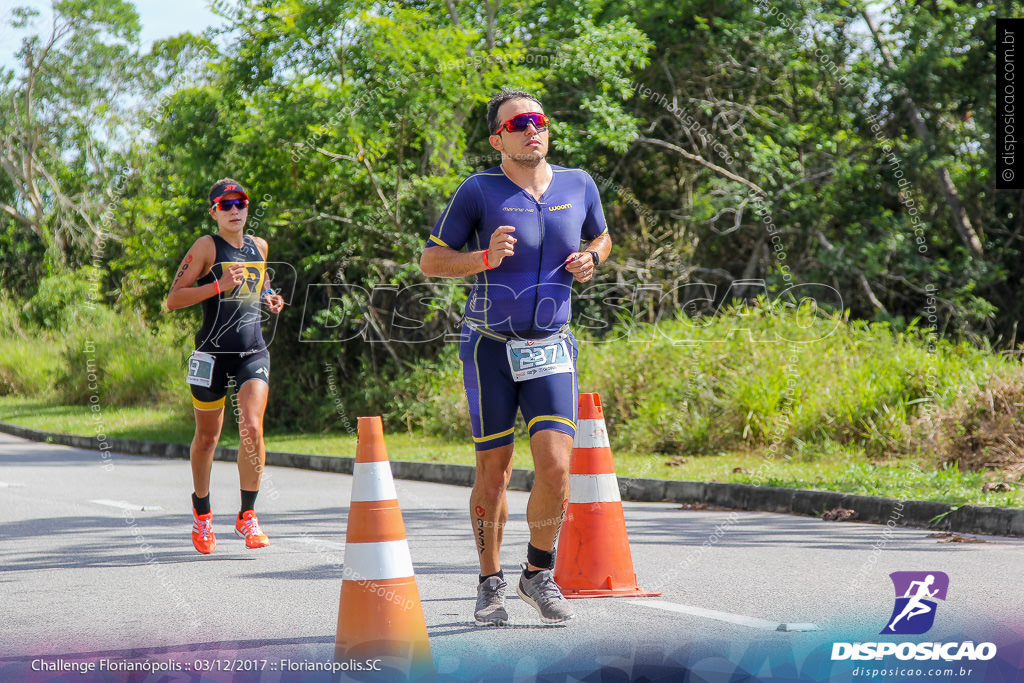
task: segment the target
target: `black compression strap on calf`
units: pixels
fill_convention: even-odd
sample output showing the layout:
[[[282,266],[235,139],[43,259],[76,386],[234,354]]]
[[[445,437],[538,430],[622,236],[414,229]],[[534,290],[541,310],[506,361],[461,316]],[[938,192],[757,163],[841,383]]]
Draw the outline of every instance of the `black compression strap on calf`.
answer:
[[[528,544],[527,557],[528,564],[545,569],[550,569],[553,565],[554,555],[553,551],[545,551]]]
[[[197,514],[202,515],[209,514],[211,509],[210,494],[201,498],[197,497],[195,493],[192,493],[192,499],[193,505]]]

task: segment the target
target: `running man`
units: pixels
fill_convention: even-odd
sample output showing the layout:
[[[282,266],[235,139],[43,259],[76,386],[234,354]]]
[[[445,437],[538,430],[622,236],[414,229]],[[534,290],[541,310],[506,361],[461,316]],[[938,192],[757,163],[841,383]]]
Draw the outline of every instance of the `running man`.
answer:
[[[241,493],[241,508],[235,520],[235,533],[244,539],[247,549],[269,546],[268,537],[262,532],[254,508],[265,460],[263,421],[269,390],[269,356],[260,326],[262,301],[275,315],[283,309],[284,299],[270,288],[266,275],[267,241],[244,233],[249,198],[240,183],[228,178],[217,181],[209,191],[210,215],[217,223],[218,233],[198,238],[182,260],[165,303],[170,311],[202,303],[203,323],[195,337],[196,350],[189,359],[187,380],[193,397],[196,432],[189,451],[194,486],[192,543],[198,552],[209,555],[216,547],[210,499],[210,480],[214,453],[223,425],[228,379],[236,378],[240,443],[237,461]]]
[[[458,278],[476,276],[464,316],[460,354],[477,458],[476,478],[470,501],[471,519],[481,567],[475,616],[477,625],[505,625],[509,618],[503,602],[507,587],[499,559],[502,532],[508,516],[505,492],[511,474],[516,410],[521,411],[529,432],[536,477],[527,508],[530,538],[517,593],[538,611],[544,623],[559,623],[575,616],[552,577],[556,537],[568,502],[570,457],[575,433],[578,398],[575,339],[568,329],[572,281],[590,281],[597,266],[608,258],[611,246],[596,184],[585,171],[554,166],[546,161],[549,143],[548,120],[538,99],[525,92],[504,90],[489,101],[487,112],[490,145],[501,154],[501,166],[469,176],[458,188],[434,227],[421,257],[420,267],[426,276]]]
[[[909,599],[901,613],[896,617],[888,627],[889,631],[895,631],[895,624],[905,617],[907,621],[916,616],[932,612],[932,607],[921,601],[925,598],[934,597],[939,591],[938,587],[933,591],[928,590],[935,581],[934,574],[928,574],[924,581],[914,581],[909,584],[906,594],[902,597]]]

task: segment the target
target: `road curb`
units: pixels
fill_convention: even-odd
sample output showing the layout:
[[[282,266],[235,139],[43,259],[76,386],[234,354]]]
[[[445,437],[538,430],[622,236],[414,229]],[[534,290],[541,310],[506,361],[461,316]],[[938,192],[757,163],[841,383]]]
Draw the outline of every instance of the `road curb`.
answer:
[[[699,504],[752,511],[784,513],[819,517],[823,512],[837,508],[853,509],[857,514],[856,521],[881,524],[893,527],[920,527],[943,531],[1008,536],[1024,536],[1024,509],[964,505],[957,508],[947,504],[820,491],[736,484],[618,477],[620,495],[624,501]],[[122,454],[189,459],[189,445],[106,437],[102,442],[95,437],[44,432],[0,421],[0,432],[31,440],[62,445],[85,450],[110,451]],[[475,467],[466,465],[391,460],[394,478],[472,487],[475,477]],[[354,458],[267,451],[267,465],[346,474],[352,474]],[[508,488],[514,490],[530,490],[533,482],[533,470],[514,469]],[[234,461],[237,456],[237,448],[217,447],[215,460]]]

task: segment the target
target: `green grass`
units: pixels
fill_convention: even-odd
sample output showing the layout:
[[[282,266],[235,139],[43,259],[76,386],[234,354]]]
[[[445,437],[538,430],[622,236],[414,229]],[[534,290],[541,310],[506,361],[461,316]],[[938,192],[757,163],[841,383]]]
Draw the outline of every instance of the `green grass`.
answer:
[[[107,437],[128,438],[171,443],[189,443],[193,437],[194,425],[191,411],[129,407],[103,407],[98,417],[88,407],[59,405],[44,400],[5,396],[0,398],[0,420],[37,430],[91,436],[97,434],[97,425],[101,425]],[[450,440],[419,433],[398,432],[387,435],[388,456],[395,460],[409,460],[475,464],[474,448],[465,441]],[[265,437],[266,449],[273,451],[355,457],[356,434],[332,432],[317,434],[276,431],[267,423]],[[239,446],[239,436],[233,419],[228,412],[219,445],[233,447]],[[523,442],[517,450],[515,467],[529,467],[528,444]]]
[[[734,306],[712,317],[671,319],[652,324],[625,324],[601,338],[580,334],[579,378],[581,391],[600,393],[620,476],[627,476],[809,488],[910,499],[1022,507],[1024,423],[1024,367],[988,349],[943,339],[931,339],[920,329],[899,330],[793,306],[769,306],[761,300],[752,306]],[[182,379],[190,334],[181,321],[148,327],[137,313],[69,306],[71,286],[57,282],[27,310],[40,320],[58,320],[54,329],[41,328],[14,303],[0,296],[0,321],[10,333],[0,344],[0,419],[48,431],[95,435],[98,424],[89,402],[99,401],[101,428],[107,436],[187,443],[193,435],[192,411]],[[392,459],[474,464],[456,344],[447,344],[390,378],[365,368],[338,385],[347,412],[367,414],[367,405],[381,405]],[[339,431],[331,396],[320,393],[324,371],[299,364],[289,370],[294,406],[312,429],[304,432],[268,420],[266,438],[268,450],[350,456],[355,452],[355,436]],[[526,431],[519,421],[515,467],[531,466]],[[236,447],[239,437],[229,416],[221,444]],[[988,481],[1006,481],[1010,492],[981,492]],[[926,407],[935,419],[923,419]]]
[[[844,321],[835,316],[802,321],[800,315],[758,310],[740,310],[700,327],[685,318],[638,330],[625,340],[587,345],[581,367],[581,384],[603,395],[611,426],[618,426],[620,445],[640,451],[708,455],[723,451],[756,450],[777,442],[790,452],[806,448],[829,449],[835,443],[852,446],[871,457],[887,457],[903,439],[903,430],[923,404],[945,405],[963,387],[977,386],[994,373],[1011,370],[1009,365],[991,352],[942,340],[931,354],[918,332],[894,333],[888,326]],[[732,331],[741,322],[748,331]]]
[[[624,476],[682,480],[727,482],[825,490],[916,500],[1024,508],[1024,492],[1017,486],[1014,491],[1001,493],[980,491],[986,478],[981,472],[962,473],[954,468],[938,469],[926,462],[907,458],[872,464],[856,451],[837,447],[828,453],[798,454],[793,457],[767,458],[767,451],[721,453],[717,455],[681,457],[616,449],[615,454],[617,475]],[[169,442],[189,443],[195,426],[187,413],[154,409],[113,407],[100,412],[107,436]],[[0,420],[41,430],[88,435],[96,434],[94,415],[87,407],[54,405],[43,400],[0,396]],[[467,464],[476,462],[470,439],[445,438],[417,432],[400,431],[387,434],[388,453],[392,459]],[[354,457],[356,441],[354,434],[332,432],[320,434],[279,432],[269,426],[265,438],[268,450]],[[530,468],[529,444],[521,438],[517,441],[514,467]],[[227,446],[238,446],[238,436],[229,417],[220,444]]]
[[[580,391],[599,392],[617,451],[689,456],[754,451],[776,444],[787,452],[828,451],[838,445],[852,447],[869,458],[880,459],[918,446],[907,438],[906,430],[924,408],[949,406],[960,392],[978,388],[995,375],[1011,376],[1021,368],[988,350],[940,339],[931,350],[923,330],[893,331],[888,325],[846,321],[840,316],[813,316],[800,311],[736,308],[704,322],[685,318],[616,329],[604,339],[580,338]],[[392,414],[431,434],[449,437],[466,432],[468,425],[455,346],[449,344],[437,358],[424,360],[395,387],[396,407]]]
[[[52,385],[52,379],[60,369],[60,360],[44,345],[32,343],[17,336],[0,340],[0,395],[23,395],[30,392],[39,392],[39,388],[45,388],[44,392],[48,391]]]

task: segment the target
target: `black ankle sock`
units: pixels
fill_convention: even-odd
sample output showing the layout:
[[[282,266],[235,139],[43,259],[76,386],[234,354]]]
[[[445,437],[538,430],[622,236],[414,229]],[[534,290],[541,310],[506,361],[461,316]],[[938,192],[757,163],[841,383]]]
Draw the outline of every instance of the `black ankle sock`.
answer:
[[[525,569],[523,572],[523,576],[527,579],[531,579],[535,577],[541,570],[531,570]]]
[[[241,494],[241,509],[237,518],[241,519],[243,513],[247,511],[254,510],[255,501],[259,492],[258,490],[254,491],[248,491],[240,488]]]
[[[499,570],[500,571],[494,574],[485,575],[487,576],[481,575],[479,577],[479,582],[481,584],[491,577],[497,577],[502,580],[504,580],[503,570]]]
[[[192,497],[193,505],[197,514],[202,515],[209,514],[211,509],[210,498],[209,492],[205,497],[199,498],[193,492]]]
[[[553,566],[554,556],[553,551],[545,551],[528,544],[527,555],[527,560],[528,564],[545,569],[549,569]],[[532,578],[531,575],[526,578]]]

